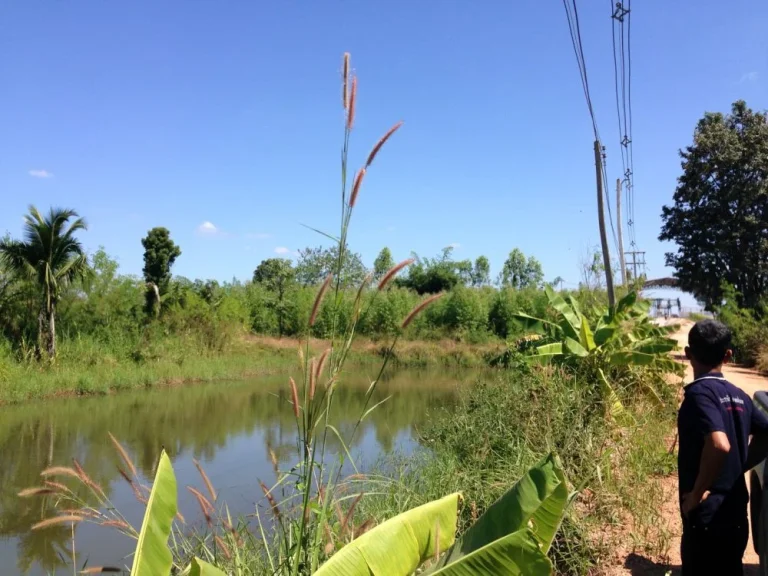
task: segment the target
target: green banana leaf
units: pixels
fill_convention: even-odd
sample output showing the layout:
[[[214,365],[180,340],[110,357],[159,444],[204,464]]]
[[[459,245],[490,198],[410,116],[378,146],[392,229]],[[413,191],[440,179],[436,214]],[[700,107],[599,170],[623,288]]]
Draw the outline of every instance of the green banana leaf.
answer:
[[[565,335],[575,339],[579,339],[579,333],[581,322],[580,318],[562,297],[553,291],[551,287],[547,286],[545,291],[551,306],[563,317],[564,321],[559,324]]]
[[[632,420],[631,416],[627,411],[613,388],[608,381],[602,369],[598,369],[600,379],[600,383],[608,413],[615,421],[622,424]]]
[[[339,551],[317,570],[316,576],[407,576],[411,574],[428,559],[451,547],[455,540],[460,494],[455,493],[439,500],[433,501],[403,513],[385,522],[354,540]]]
[[[534,352],[527,357],[528,363],[544,365],[550,363],[555,359],[562,356],[564,351],[563,344],[561,343],[552,343],[539,346],[534,349]]]
[[[614,322],[606,323],[600,322],[594,334],[594,340],[597,346],[601,346],[607,343],[613,337],[619,327]]]
[[[582,345],[587,351],[591,351],[595,349],[596,345],[593,333],[590,327],[586,317],[582,316],[581,326],[580,331],[580,341]]]
[[[478,554],[482,550],[492,548],[498,543],[512,534],[531,527],[531,532],[537,541],[539,549],[544,556],[552,543],[569,501],[569,494],[563,473],[551,454],[536,466],[530,469],[517,483],[489,508],[440,561],[434,570],[437,574],[450,574],[442,569],[473,555],[492,558],[497,555],[497,551],[491,550]],[[527,569],[522,572],[508,571],[506,567],[498,571],[474,573],[528,574]]]
[[[161,454],[157,470],[148,502],[137,544],[131,571],[132,576],[160,576],[169,575],[172,567],[172,555],[167,545],[173,519],[177,512],[177,491],[176,480],[170,460],[164,450]]]
[[[637,294],[635,291],[631,291],[626,295],[622,298],[621,298],[617,304],[616,309],[617,314],[621,314],[626,311],[630,309],[634,306],[637,301]]]
[[[666,354],[674,350],[679,346],[676,340],[667,338],[650,338],[636,343],[633,349],[638,352],[649,354]]]
[[[550,561],[541,549],[537,540],[530,530],[522,529],[493,542],[430,574],[442,576],[472,576],[498,574],[517,576],[549,576],[552,572],[552,566]]]
[[[195,557],[190,564],[189,576],[226,576],[225,573],[212,565]]]
[[[564,347],[567,351],[576,356],[582,358],[587,357],[589,354],[586,348],[580,343],[576,340],[569,337],[565,337]]]
[[[543,319],[537,318],[521,312],[512,314],[512,320],[515,325],[520,331],[531,334],[546,335],[547,333],[547,328],[551,328],[555,333],[561,330],[560,326],[552,322]]]
[[[609,360],[611,364],[617,366],[640,365],[648,365],[659,359],[656,354],[651,354],[630,350],[622,350],[612,354]]]

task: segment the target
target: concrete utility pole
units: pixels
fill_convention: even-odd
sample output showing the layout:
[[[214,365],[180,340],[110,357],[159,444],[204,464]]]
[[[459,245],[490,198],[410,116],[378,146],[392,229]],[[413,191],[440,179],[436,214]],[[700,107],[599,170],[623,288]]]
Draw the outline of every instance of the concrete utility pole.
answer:
[[[622,280],[622,284],[625,288],[627,285],[627,278],[623,244],[621,210],[621,180],[617,178],[616,183],[616,204],[617,212],[618,242],[619,246],[618,247],[620,258],[620,267]]]
[[[594,145],[594,149],[596,168],[597,194],[599,226],[606,280],[606,286],[610,308],[613,309],[615,305],[615,299],[612,272],[611,263],[607,239],[604,216],[603,196],[604,192],[603,188],[601,146],[599,140],[595,140]]]

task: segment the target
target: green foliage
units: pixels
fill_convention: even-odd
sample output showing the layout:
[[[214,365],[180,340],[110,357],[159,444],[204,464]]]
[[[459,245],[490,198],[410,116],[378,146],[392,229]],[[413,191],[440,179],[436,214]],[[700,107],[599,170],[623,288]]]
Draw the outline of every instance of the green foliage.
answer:
[[[490,262],[486,256],[480,256],[476,258],[472,272],[472,285],[476,287],[486,286],[486,285],[490,284]]]
[[[693,143],[680,153],[683,173],[679,178],[672,206],[664,206],[662,213],[663,225],[659,239],[677,243],[677,252],[666,254],[667,265],[675,268],[682,289],[691,292],[711,310],[721,303],[723,295],[721,284],[722,279],[737,289],[738,305],[754,309],[768,289],[768,245],[764,240],[764,231],[768,225],[768,205],[764,200],[768,192],[768,122],[765,113],[754,112],[741,100],[732,104],[731,114],[706,113],[695,129]]]
[[[264,287],[270,296],[262,301],[264,305],[272,309],[277,321],[278,335],[282,336],[286,330],[286,320],[290,310],[290,305],[286,300],[286,291],[294,284],[296,272],[293,268],[291,261],[287,259],[271,258],[261,262],[254,272],[253,283]]]
[[[55,327],[56,307],[64,289],[78,279],[86,279],[90,273],[87,258],[81,243],[75,236],[76,232],[88,229],[85,222],[74,210],[55,208],[51,208],[47,216],[43,217],[34,205],[29,207],[29,214],[25,216],[24,232],[25,240],[12,240],[7,238],[0,242],[0,257],[6,272],[34,283],[40,291],[42,307],[39,317],[38,341],[40,349],[44,348],[52,359],[56,353],[56,331]]]
[[[359,254],[350,251],[346,244],[341,262],[339,258],[339,245],[334,245],[329,248],[320,247],[300,249],[296,266],[296,278],[299,283],[305,286],[314,286],[322,283],[330,273],[338,273],[342,286],[356,286],[360,284],[367,273],[366,269]],[[339,264],[342,264],[339,272]]]
[[[519,249],[515,248],[510,253],[503,266],[500,279],[503,286],[509,286],[518,289],[522,289],[530,287],[539,287],[543,284],[544,274],[541,265],[537,259],[532,256],[527,258]]]
[[[768,301],[762,299],[752,310],[739,307],[739,297],[734,287],[724,282],[722,286],[723,302],[721,306],[716,307],[718,319],[723,322],[731,329],[733,337],[732,341],[735,360],[747,366],[755,366],[760,360],[768,344],[768,324],[766,320],[768,316]]]
[[[386,273],[389,270],[395,265],[390,249],[388,247],[384,247],[377,256],[373,265],[373,279],[378,282]]]
[[[608,412],[616,416],[623,410],[610,382],[625,375],[637,366],[645,366],[660,373],[680,371],[680,366],[667,355],[677,347],[677,342],[667,336],[676,327],[662,327],[654,325],[648,316],[649,302],[637,300],[637,293],[631,292],[618,302],[615,310],[601,311],[593,315],[596,319],[592,321],[583,313],[576,299],[570,295],[564,299],[548,286],[545,291],[555,315],[553,320],[538,318],[522,313],[516,314],[516,320],[522,329],[541,338],[530,349],[530,361],[543,364],[555,362],[567,365],[583,371],[599,383]],[[658,399],[657,390],[646,386],[645,390]]]
[[[161,455],[139,535],[133,561],[131,572],[134,576],[162,576],[170,573],[172,565],[172,555],[168,547],[168,541],[171,531],[171,526],[177,511],[176,479],[169,459],[164,450]]]
[[[145,281],[148,285],[146,293],[146,307],[148,314],[157,315],[159,311],[160,301],[159,299],[167,293],[171,277],[171,269],[175,261],[181,254],[181,249],[170,239],[170,232],[165,227],[155,227],[149,231],[146,237],[141,240],[144,250],[144,262],[143,273]]]

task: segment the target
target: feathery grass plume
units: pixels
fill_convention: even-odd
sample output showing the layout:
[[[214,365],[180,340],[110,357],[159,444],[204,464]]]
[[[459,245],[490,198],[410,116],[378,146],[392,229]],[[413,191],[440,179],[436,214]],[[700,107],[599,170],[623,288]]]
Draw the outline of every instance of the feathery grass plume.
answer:
[[[333,278],[333,274],[329,273],[320,288],[316,296],[311,313],[309,321],[309,325],[310,327],[314,326],[316,319],[318,313],[320,308],[320,305],[329,286]]]
[[[91,566],[93,567],[88,567],[79,572],[79,574],[83,574],[85,575],[90,574],[113,573],[122,573],[123,571],[121,568],[108,566]]]
[[[332,553],[335,547],[333,540],[333,534],[331,530],[330,525],[326,522],[323,526],[325,532],[325,536],[327,541],[324,548],[324,553],[327,557]]]
[[[132,528],[127,522],[120,520],[106,520],[99,523],[99,525],[109,527],[114,527],[120,529],[127,530],[131,530]]]
[[[178,510],[175,516],[179,522],[183,523],[181,524],[186,524],[186,522],[185,517],[181,514]]]
[[[440,298],[445,294],[443,293],[439,293],[431,296],[426,299],[419,304],[410,312],[401,325],[401,329],[405,329],[414,319],[421,312],[435,301]]]
[[[328,381],[325,386],[326,391],[330,389],[338,380],[338,376],[334,374]]]
[[[349,52],[345,52],[343,57],[342,78],[343,84],[342,95],[343,107],[347,111],[349,98],[348,91],[349,72],[350,56]]]
[[[440,525],[439,521],[436,521],[435,528],[435,543],[434,560],[437,561],[440,556]]]
[[[382,147],[391,136],[402,126],[403,122],[399,121],[387,131],[383,137],[378,141],[372,149],[367,158],[366,163],[366,168],[370,166],[378,153]]]
[[[331,348],[327,348],[323,353],[320,358],[316,366],[315,375],[315,379],[319,381],[322,376],[323,371],[327,360],[331,351]]]
[[[278,505],[267,486],[261,481],[259,481],[260,486],[271,507],[272,512],[275,518],[278,520],[281,518],[281,514]]]
[[[349,204],[350,208],[354,207],[362,182],[366,172],[366,168],[361,168],[356,174],[354,180],[352,191],[350,197]]]
[[[216,502],[217,498],[217,494],[210,480],[202,467],[197,459],[193,459],[193,462],[203,480],[212,502]]]
[[[64,493],[75,496],[70,488],[65,485],[58,482],[50,481],[45,479],[44,483],[46,486],[54,489],[62,493]]]
[[[390,281],[404,268],[411,264],[416,260],[413,258],[409,258],[397,264],[390,269],[386,273],[379,282],[378,287],[379,291],[383,290]]]
[[[99,494],[104,498],[106,498],[106,495],[100,485],[95,482],[85,471],[77,460],[73,458],[73,465],[79,476],[84,484]]]
[[[66,476],[74,478],[80,480],[82,483],[82,479],[80,475],[77,471],[70,467],[58,466],[53,466],[55,467],[50,467],[42,471],[40,474],[42,477],[53,476]]]
[[[351,88],[348,101],[347,118],[347,129],[352,130],[354,124],[355,110],[356,99],[357,85],[357,77],[353,75],[351,83]]]
[[[312,357],[309,368],[309,400],[311,401],[314,399],[316,386],[317,377],[317,373],[316,368],[317,362],[316,358]]]
[[[32,487],[21,490],[16,496],[24,498],[41,495],[45,495],[58,494],[57,491],[49,487]]]
[[[127,452],[117,439],[113,436],[111,432],[108,432],[109,437],[115,448],[133,476],[134,477],[138,477],[136,468],[134,464],[130,458]]]
[[[57,526],[63,524],[72,524],[80,522],[84,519],[80,516],[74,515],[65,515],[61,516],[55,516],[34,524],[31,528],[31,530],[37,530],[52,526]]]
[[[371,529],[375,524],[375,520],[371,517],[362,523],[355,531],[353,537],[357,538],[361,536]]]
[[[187,490],[191,492],[198,500],[204,512],[212,512],[215,510],[213,506],[209,500],[198,490],[191,486],[186,486]]]
[[[269,445],[268,450],[269,457],[276,475],[279,479],[279,464],[278,459],[273,449]]]
[[[305,358],[304,356],[304,352],[300,344],[298,348],[299,365],[303,370],[304,366]]]
[[[291,390],[293,410],[294,415],[298,420],[299,416],[299,405],[298,392],[296,384],[293,378],[289,376],[289,382]]]
[[[228,548],[223,539],[219,536],[215,534],[214,538],[218,546],[224,554],[227,560],[231,560],[231,554]]]
[[[352,502],[349,509],[342,522],[340,530],[340,534],[343,536],[347,530],[351,519],[354,513],[355,508],[363,497],[363,493],[361,491],[355,498]]]
[[[137,500],[141,503],[146,504],[147,502],[146,498],[141,494],[139,487],[127,473],[119,466],[117,466],[117,470],[122,477],[130,486]]]

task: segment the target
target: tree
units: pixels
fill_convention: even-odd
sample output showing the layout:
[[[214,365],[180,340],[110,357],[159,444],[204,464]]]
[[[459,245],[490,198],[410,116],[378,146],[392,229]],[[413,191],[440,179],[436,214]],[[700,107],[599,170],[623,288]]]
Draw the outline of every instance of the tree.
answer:
[[[374,280],[378,281],[385,275],[387,271],[395,265],[391,252],[388,247],[384,247],[380,252],[374,261]]]
[[[144,250],[144,260],[143,275],[147,284],[146,299],[147,312],[151,315],[159,315],[160,298],[167,293],[171,275],[171,268],[176,260],[181,254],[181,249],[171,240],[169,230],[163,227],[155,227],[149,231],[146,237],[141,240]]]
[[[415,263],[409,267],[408,276],[402,279],[398,279],[398,285],[414,290],[420,294],[431,294],[450,290],[461,282],[467,275],[466,265],[468,261],[458,262],[452,261],[453,248],[449,246],[443,249],[440,255],[434,258],[422,258],[413,252]]]
[[[737,288],[739,306],[756,309],[768,286],[768,125],[765,113],[754,113],[743,100],[733,103],[731,114],[707,113],[698,123],[694,133],[693,144],[680,151],[682,174],[679,178],[672,206],[664,206],[662,212],[663,224],[659,240],[676,242],[677,252],[666,253],[666,265],[673,267],[681,288],[691,293],[710,309],[720,304],[723,296],[721,285],[724,281]]]
[[[331,272],[335,273],[338,267],[339,253],[338,244],[328,248],[319,247],[313,248],[300,249],[296,268],[296,280],[303,285],[315,285],[321,283]],[[367,272],[360,255],[349,251],[348,246],[344,252],[344,260],[341,275],[342,285],[359,285],[365,277]]]
[[[253,278],[253,282],[262,285],[265,289],[274,294],[274,300],[268,304],[275,309],[278,325],[279,336],[284,335],[284,322],[287,309],[287,304],[285,298],[285,292],[290,285],[295,281],[295,271],[290,260],[278,258],[272,258],[264,260],[260,263],[254,272]]]
[[[510,286],[516,289],[521,289],[529,287],[537,287],[542,284],[544,276],[541,265],[537,259],[531,256],[527,260],[523,252],[516,248],[510,252],[510,253],[503,266],[501,277],[501,283],[506,286]]]
[[[484,286],[490,284],[490,264],[488,258],[485,256],[478,256],[475,261],[472,273],[472,284],[476,287]]]
[[[25,240],[15,240],[5,239],[0,242],[0,253],[6,268],[14,274],[35,279],[41,295],[41,309],[38,318],[38,336],[40,349],[46,348],[49,358],[54,358],[56,353],[56,307],[63,289],[78,278],[85,279],[90,273],[87,257],[80,242],[75,236],[76,232],[87,229],[86,223],[74,210],[55,208],[51,208],[47,216],[43,217],[34,206],[30,206],[29,214],[25,216],[24,231]]]

